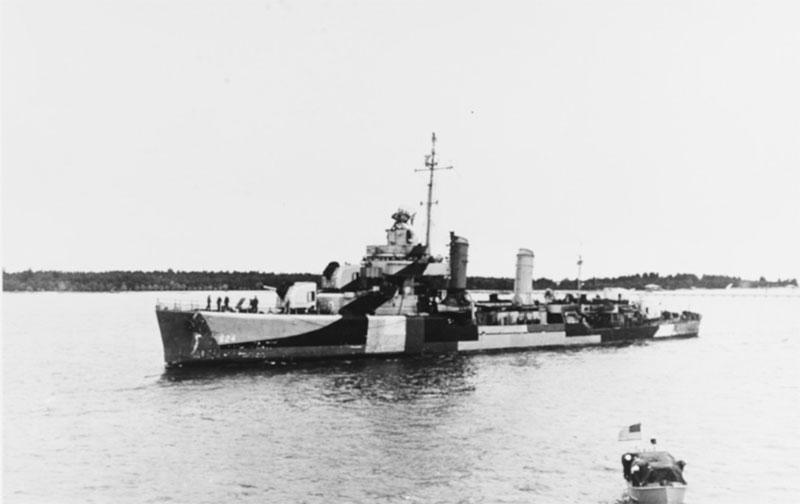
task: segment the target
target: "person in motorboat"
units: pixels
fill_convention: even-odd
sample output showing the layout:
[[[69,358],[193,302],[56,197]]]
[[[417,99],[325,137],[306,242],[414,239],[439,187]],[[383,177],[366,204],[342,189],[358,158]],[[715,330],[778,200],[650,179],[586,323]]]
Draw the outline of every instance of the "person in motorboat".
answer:
[[[634,452],[627,453],[622,456],[623,476],[633,487],[654,486],[671,486],[676,483],[686,485],[686,481],[683,476],[683,470],[686,462],[677,460],[667,452],[661,451],[647,451],[638,453]]]

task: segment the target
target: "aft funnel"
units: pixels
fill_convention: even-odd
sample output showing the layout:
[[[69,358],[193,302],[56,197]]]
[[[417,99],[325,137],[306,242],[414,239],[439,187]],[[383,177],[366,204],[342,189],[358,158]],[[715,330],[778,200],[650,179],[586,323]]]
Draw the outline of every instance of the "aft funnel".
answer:
[[[530,249],[521,248],[518,252],[517,257],[516,274],[515,278],[513,303],[516,305],[528,305],[533,304],[533,289],[532,278],[534,257],[534,253]]]
[[[467,284],[467,274],[468,252],[469,244],[467,239],[457,236],[451,232],[450,251],[450,278],[448,290],[466,290]]]

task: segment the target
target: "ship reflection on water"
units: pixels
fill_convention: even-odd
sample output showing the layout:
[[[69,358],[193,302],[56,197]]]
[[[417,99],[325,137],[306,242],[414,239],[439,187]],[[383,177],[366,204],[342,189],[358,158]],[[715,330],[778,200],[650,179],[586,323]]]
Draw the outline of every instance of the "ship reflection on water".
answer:
[[[377,403],[385,403],[412,402],[424,398],[465,395],[474,392],[475,386],[471,380],[475,373],[471,359],[456,355],[450,356],[367,362],[348,373],[332,378],[333,393],[342,400],[365,400]]]
[[[288,363],[232,364],[223,366],[166,368],[158,382],[163,386],[199,385],[213,383],[220,385],[245,381],[264,380],[279,378],[283,381],[296,379],[322,381],[323,397],[341,402],[364,400],[374,403],[391,403],[413,401],[427,397],[464,395],[474,391],[475,387],[471,380],[475,373],[473,356],[449,354],[437,356],[408,357],[393,359],[366,359],[292,362]]]

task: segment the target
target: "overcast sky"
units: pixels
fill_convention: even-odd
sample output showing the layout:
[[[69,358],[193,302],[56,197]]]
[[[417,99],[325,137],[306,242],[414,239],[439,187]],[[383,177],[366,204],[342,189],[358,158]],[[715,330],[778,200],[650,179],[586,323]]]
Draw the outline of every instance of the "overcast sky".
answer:
[[[418,208],[417,228],[423,236],[427,175],[419,173],[435,130],[442,162],[456,169],[437,172],[432,246],[444,255],[450,230],[469,239],[471,275],[513,276],[516,252],[521,246],[535,250],[535,277],[575,278],[577,254],[584,255],[584,277],[656,272],[735,275],[750,278],[800,277],[800,90],[800,1],[783,1],[414,1],[4,0],[2,18],[2,262],[4,269],[121,270],[155,269],[320,272],[330,260],[359,262],[367,244],[381,244],[398,204]]]

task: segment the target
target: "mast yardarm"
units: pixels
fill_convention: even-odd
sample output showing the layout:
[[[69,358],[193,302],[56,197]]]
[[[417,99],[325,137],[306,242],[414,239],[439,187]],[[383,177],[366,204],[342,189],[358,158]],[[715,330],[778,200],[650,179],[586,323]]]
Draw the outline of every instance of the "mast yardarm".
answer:
[[[425,243],[426,253],[430,255],[430,241],[431,219],[431,210],[433,202],[432,198],[434,175],[434,171],[437,170],[452,169],[452,166],[442,167],[438,167],[438,162],[436,159],[436,152],[435,147],[437,138],[434,131],[432,134],[432,144],[431,153],[425,156],[425,164],[427,168],[424,170],[421,169],[415,170],[416,172],[425,171],[429,171],[430,176],[429,181],[426,208],[426,234]]]

